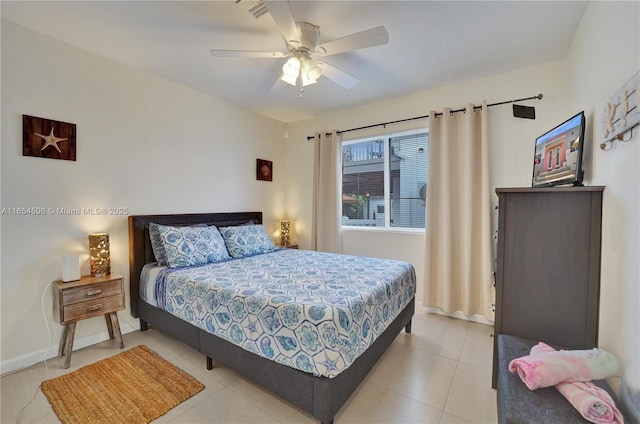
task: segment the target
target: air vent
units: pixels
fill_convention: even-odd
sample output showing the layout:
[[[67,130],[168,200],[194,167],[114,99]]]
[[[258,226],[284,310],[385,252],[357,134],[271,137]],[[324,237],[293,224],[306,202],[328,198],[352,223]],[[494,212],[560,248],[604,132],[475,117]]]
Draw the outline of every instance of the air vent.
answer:
[[[256,18],[258,18],[267,12],[268,10],[264,2],[260,0],[236,0],[236,4],[242,7],[250,13]]]

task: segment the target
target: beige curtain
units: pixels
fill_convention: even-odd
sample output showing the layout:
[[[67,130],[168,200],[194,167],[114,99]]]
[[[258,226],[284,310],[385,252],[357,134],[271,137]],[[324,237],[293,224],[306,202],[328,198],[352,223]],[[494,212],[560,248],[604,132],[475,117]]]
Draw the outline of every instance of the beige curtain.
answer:
[[[486,102],[483,102],[482,109],[474,111],[472,105],[468,105],[464,113],[452,113],[446,108],[438,118],[434,111],[429,114],[429,152],[426,221],[426,254],[424,306],[440,308],[447,313],[462,312],[467,318],[477,314],[492,318],[491,308],[493,280],[492,276],[491,219],[488,147],[488,115]]]
[[[341,191],[342,163],[342,138],[336,131],[323,133],[316,133],[314,141],[315,150],[314,156],[313,216],[312,246],[315,250],[336,253],[342,253],[341,226],[341,204],[339,200]]]

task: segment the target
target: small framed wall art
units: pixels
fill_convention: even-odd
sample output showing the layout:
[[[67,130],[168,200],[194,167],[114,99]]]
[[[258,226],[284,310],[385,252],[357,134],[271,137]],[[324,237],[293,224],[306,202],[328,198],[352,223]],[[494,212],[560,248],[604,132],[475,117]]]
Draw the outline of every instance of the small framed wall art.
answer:
[[[76,125],[74,124],[26,115],[23,115],[23,156],[29,156],[76,161]]]
[[[266,181],[272,181],[273,176],[272,161],[265,160],[261,159],[257,159],[257,180]]]

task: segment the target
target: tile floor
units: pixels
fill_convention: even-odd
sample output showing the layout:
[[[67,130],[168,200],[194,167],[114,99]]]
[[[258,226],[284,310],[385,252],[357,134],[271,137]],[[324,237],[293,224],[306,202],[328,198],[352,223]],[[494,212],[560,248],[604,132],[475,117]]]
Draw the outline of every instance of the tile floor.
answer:
[[[497,422],[496,393],[490,386],[492,351],[491,326],[431,314],[418,313],[414,316],[412,334],[401,333],[368,376],[335,417],[334,424],[361,423],[493,423]],[[124,335],[125,349],[144,344],[168,360],[200,380],[207,388],[153,422],[165,423],[318,423],[315,419],[218,364],[211,372],[206,370],[204,356],[183,343],[174,340],[154,329],[143,333],[138,331]],[[58,358],[48,360],[48,372],[43,362],[1,378],[0,423],[42,423],[59,422],[43,394],[38,388],[41,381],[66,373],[120,352],[111,340],[74,352],[69,370],[62,369],[62,361]]]

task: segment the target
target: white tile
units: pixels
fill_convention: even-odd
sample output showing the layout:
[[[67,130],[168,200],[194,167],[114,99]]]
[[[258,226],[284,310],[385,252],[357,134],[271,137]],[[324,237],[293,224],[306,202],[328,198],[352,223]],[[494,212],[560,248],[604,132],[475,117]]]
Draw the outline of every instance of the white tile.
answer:
[[[493,357],[493,346],[494,340],[492,336],[493,332],[493,327],[488,325],[476,323],[470,323],[459,360],[464,363],[478,367],[491,370]]]
[[[282,423],[300,424],[305,423],[317,423],[318,420],[296,407],[283,400],[266,390],[242,378],[238,379],[227,387],[227,388],[245,399]]]
[[[433,313],[416,313],[413,318],[427,320],[458,328],[462,328],[466,329],[469,325],[471,321],[460,319],[446,315],[439,314]]]
[[[442,411],[401,395],[395,392],[386,389],[373,382],[369,381],[358,389],[344,407],[339,411],[334,420],[336,424],[365,423],[382,423],[386,424],[393,423],[438,423],[441,415]]]
[[[457,417],[446,412],[443,412],[442,416],[440,419],[440,424],[464,424],[471,423],[459,417]]]
[[[166,360],[170,361],[174,358],[182,355],[189,351],[194,350],[190,346],[167,335],[155,329],[150,329],[144,332],[138,331],[132,332],[125,335],[124,338],[125,349],[139,345],[146,345],[147,347],[161,356]]]
[[[194,371],[193,377],[201,376],[205,379],[212,379],[222,386],[226,386],[238,380],[239,375],[223,365],[214,361],[214,367],[211,371],[206,369],[206,356],[194,349],[191,349],[172,361],[176,364],[184,364],[184,370],[187,371],[187,369]]]
[[[45,416],[35,420],[31,421],[21,421],[25,423],[44,424],[58,423],[60,422],[55,413],[51,412]]]
[[[3,381],[1,388],[2,392],[1,415],[0,422],[4,423],[21,422],[31,422],[43,418],[51,413],[52,409],[45,396],[39,388],[39,383],[34,382],[15,384]]]
[[[467,331],[466,324],[461,325],[455,320],[437,315],[420,318],[414,318],[412,322],[412,332],[408,334],[404,332],[400,333],[395,341],[417,349],[454,359],[458,359],[461,353]],[[446,322],[451,319],[453,322]]]
[[[462,363],[458,363],[453,382],[445,406],[444,411],[455,416],[474,423],[482,424],[497,423],[496,391],[491,388],[491,371],[486,369],[476,367]]]
[[[409,347],[402,344],[394,343],[389,349],[370,375],[371,381],[385,388],[438,409],[443,409],[454,377],[457,362],[451,359]]]
[[[240,396],[225,388],[215,393],[204,401],[197,404],[170,422],[179,423],[189,422],[190,423],[235,423],[248,424],[277,423],[278,421]]]
[[[164,415],[160,417],[153,421],[153,423],[157,424],[174,422],[179,417],[183,415],[189,410],[198,404],[202,402],[206,402],[208,398],[212,396],[214,392],[205,387],[205,389],[170,410]]]
[[[50,363],[49,367],[51,371],[48,374],[41,362],[37,365],[15,373],[3,376],[0,381],[0,391],[1,395],[0,410],[0,422],[5,423],[18,422],[18,415],[22,418],[21,422],[29,422],[40,418],[52,412],[52,410],[46,398],[39,388],[42,381],[58,376],[53,372],[54,368]]]

